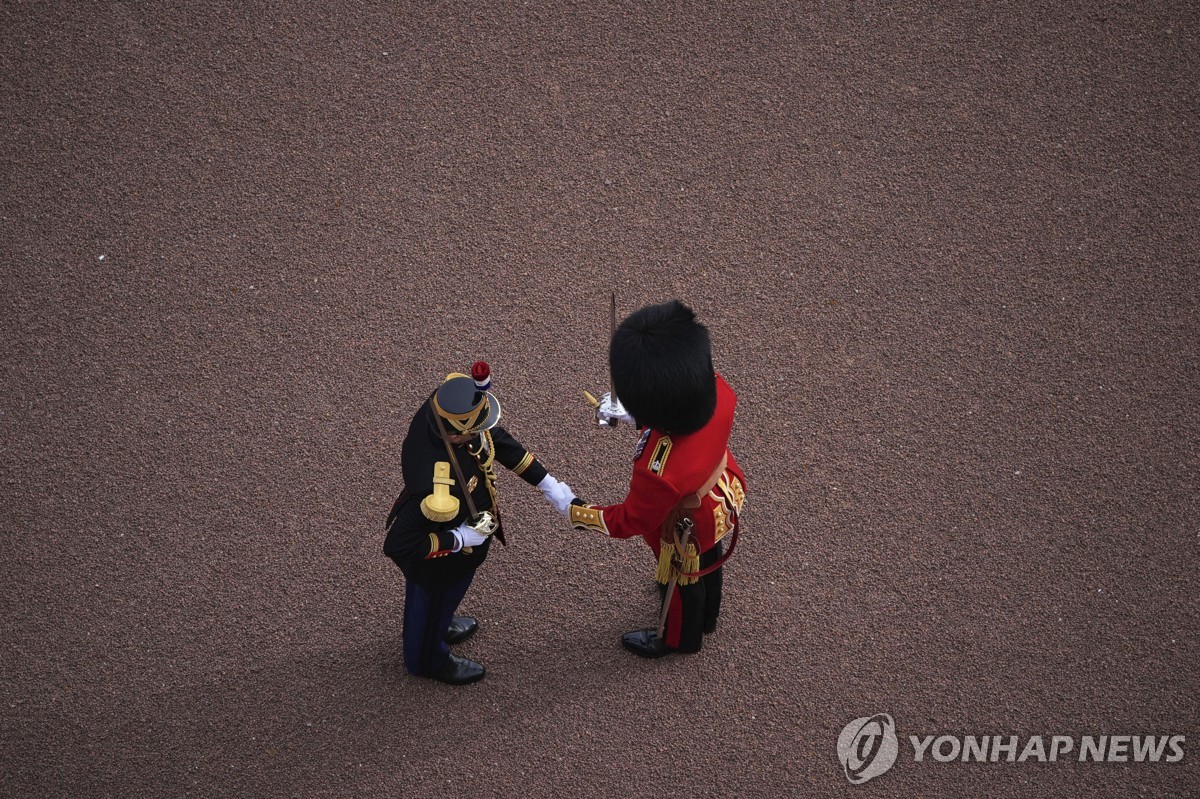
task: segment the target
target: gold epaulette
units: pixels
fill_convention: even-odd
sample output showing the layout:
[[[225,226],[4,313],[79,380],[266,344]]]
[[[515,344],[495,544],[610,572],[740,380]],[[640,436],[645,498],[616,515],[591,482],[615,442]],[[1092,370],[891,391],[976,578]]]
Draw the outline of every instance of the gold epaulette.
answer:
[[[453,520],[457,516],[459,509],[459,500],[450,494],[450,486],[454,485],[454,480],[449,477],[450,465],[448,461],[439,461],[434,464],[433,492],[422,500],[420,505],[423,515],[432,522],[445,522]]]

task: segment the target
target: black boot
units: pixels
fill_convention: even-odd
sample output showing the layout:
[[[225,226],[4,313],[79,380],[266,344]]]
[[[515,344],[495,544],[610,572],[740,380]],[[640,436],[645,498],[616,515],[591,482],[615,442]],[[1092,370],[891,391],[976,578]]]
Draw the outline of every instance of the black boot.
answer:
[[[486,671],[483,665],[470,659],[451,654],[448,663],[438,672],[428,675],[434,679],[452,685],[467,685],[481,680],[485,675]]]
[[[444,639],[447,644],[457,644],[467,640],[477,632],[479,625],[475,618],[468,616],[454,616],[451,622]]]
[[[643,629],[626,633],[622,638],[622,645],[631,651],[643,657],[650,658],[659,658],[673,651],[662,640],[654,629]]]

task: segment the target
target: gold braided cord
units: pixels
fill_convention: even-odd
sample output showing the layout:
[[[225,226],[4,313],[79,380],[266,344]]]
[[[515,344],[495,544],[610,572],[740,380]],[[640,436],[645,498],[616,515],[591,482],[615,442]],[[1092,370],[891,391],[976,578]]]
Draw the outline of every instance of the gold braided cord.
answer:
[[[481,446],[479,450],[473,451],[468,448],[468,452],[476,459],[484,476],[493,507],[498,503],[498,495],[496,487],[497,477],[494,469],[495,455],[495,449],[494,440],[490,431],[481,431]]]

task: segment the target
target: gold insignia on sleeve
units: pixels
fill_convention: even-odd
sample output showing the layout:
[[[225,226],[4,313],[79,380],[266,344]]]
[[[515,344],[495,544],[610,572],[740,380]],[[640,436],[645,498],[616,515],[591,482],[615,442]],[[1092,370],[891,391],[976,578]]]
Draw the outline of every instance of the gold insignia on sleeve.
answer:
[[[731,528],[729,515],[724,504],[720,503],[713,506],[714,524],[714,542],[719,541],[728,533]]]
[[[610,535],[600,509],[592,506],[571,505],[569,509],[569,519],[574,528],[580,530],[592,530],[606,535]]]
[[[671,450],[672,442],[670,437],[664,435],[658,440],[651,454],[648,467],[651,472],[657,475],[661,476],[666,466],[667,460]]]
[[[733,528],[740,513],[745,500],[745,491],[740,481],[730,470],[725,470],[707,496],[713,501],[714,541],[719,541]]]
[[[512,470],[513,474],[519,476],[528,469],[534,460],[534,456],[530,453],[526,452],[525,456],[520,460]]]
[[[725,493],[732,503],[736,512],[740,513],[745,501],[745,492],[741,483],[737,477],[731,473],[727,472],[728,480]]]
[[[478,484],[478,475],[473,475],[468,482],[467,486],[467,490],[469,493],[473,493]]]
[[[710,497],[716,502],[724,504],[728,512],[740,513],[745,500],[745,493],[742,484],[734,474],[726,470],[709,493]]]

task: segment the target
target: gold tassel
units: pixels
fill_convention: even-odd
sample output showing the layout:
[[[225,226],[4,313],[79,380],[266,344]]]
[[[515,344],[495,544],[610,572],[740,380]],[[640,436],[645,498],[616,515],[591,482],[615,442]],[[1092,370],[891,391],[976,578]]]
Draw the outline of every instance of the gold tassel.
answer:
[[[660,543],[660,553],[655,580],[662,585],[666,585],[670,582],[672,558],[675,552],[674,544],[662,540]]]
[[[655,579],[660,584],[665,585],[669,583],[673,569],[673,561],[676,550],[674,543],[662,542],[660,548],[660,554]],[[700,557],[696,545],[692,543],[687,546],[686,554],[682,559],[678,585],[688,585],[696,583],[699,578],[682,576],[687,573],[694,573],[700,571]]]
[[[681,575],[678,582],[680,586],[694,584],[699,579],[696,577],[688,577],[682,575],[688,573],[694,573],[700,571],[700,557],[695,543],[688,545],[686,553],[682,561]]]

